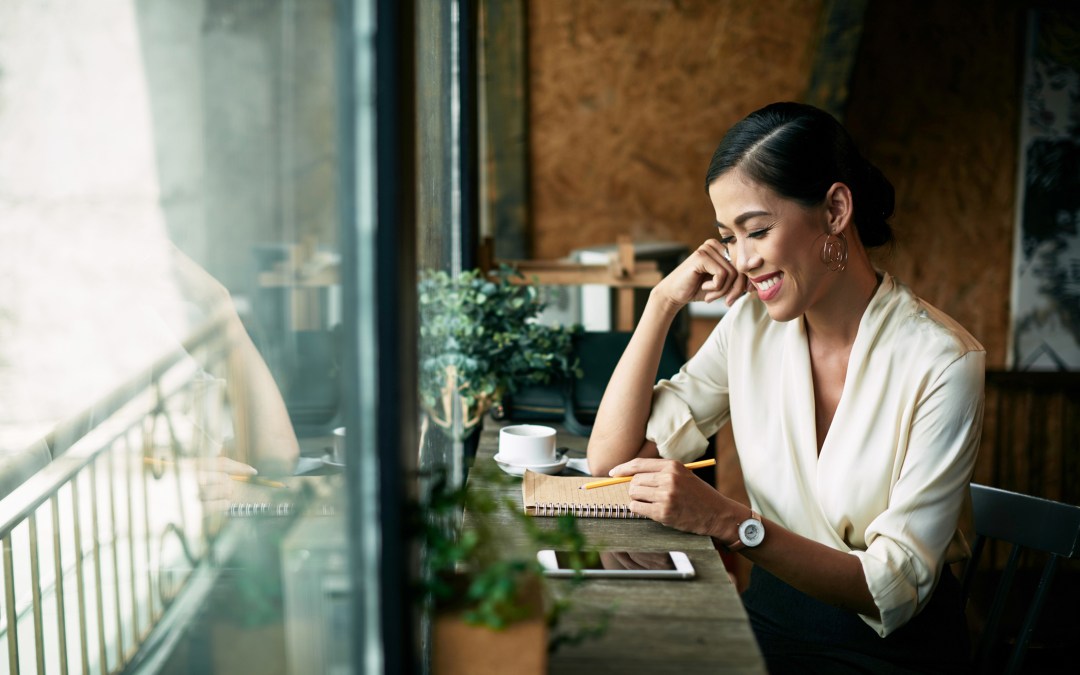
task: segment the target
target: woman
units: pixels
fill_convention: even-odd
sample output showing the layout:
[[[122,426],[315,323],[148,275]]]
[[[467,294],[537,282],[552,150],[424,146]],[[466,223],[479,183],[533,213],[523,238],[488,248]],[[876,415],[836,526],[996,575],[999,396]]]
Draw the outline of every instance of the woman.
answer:
[[[726,133],[708,168],[706,184],[720,238],[708,240],[652,291],[640,322],[604,394],[587,453],[593,474],[631,475],[632,510],[675,528],[706,535],[755,563],[743,600],[771,672],[952,671],[967,657],[966,631],[954,580],[945,565],[968,552],[956,525],[975,459],[981,425],[985,350],[962,327],[870,263],[866,249],[890,242],[893,186],[859,154],[848,134],[829,114],[807,105],[779,102],[752,113]],[[671,379],[652,387],[663,341],[675,314],[690,301],[722,299],[732,306],[700,351]],[[681,465],[705,452],[708,437],[730,420],[752,509],[725,497]]]

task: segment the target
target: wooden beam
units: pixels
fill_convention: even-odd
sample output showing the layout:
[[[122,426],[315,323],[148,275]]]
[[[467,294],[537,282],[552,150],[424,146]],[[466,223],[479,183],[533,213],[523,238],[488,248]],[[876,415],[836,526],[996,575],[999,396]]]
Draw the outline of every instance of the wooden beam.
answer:
[[[594,284],[609,286],[615,288],[650,288],[658,283],[663,278],[654,261],[640,261],[625,275],[617,277],[613,275],[609,266],[599,265],[585,265],[564,261],[506,260],[500,262],[515,267],[524,275],[524,279],[511,279],[516,283],[536,283],[540,285],[571,285]]]
[[[483,140],[482,175],[484,202],[481,206],[481,231],[494,237],[496,259],[527,258],[532,254],[528,236],[528,144],[526,7],[524,0],[481,0],[481,89],[480,102]]]

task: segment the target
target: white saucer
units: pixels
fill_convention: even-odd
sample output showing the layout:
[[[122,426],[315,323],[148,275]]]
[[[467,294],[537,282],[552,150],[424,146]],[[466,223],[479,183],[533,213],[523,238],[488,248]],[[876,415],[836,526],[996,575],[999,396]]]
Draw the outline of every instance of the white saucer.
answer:
[[[505,472],[511,475],[522,477],[526,468],[534,472],[554,475],[560,473],[566,466],[568,459],[566,455],[561,456],[559,460],[553,463],[534,465],[522,465],[509,463],[501,460],[499,454],[495,454],[494,458],[499,467]]]

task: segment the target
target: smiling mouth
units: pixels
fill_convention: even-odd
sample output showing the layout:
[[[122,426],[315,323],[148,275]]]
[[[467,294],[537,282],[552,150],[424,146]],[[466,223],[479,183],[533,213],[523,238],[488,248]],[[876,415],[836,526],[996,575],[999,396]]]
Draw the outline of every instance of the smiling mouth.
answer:
[[[779,292],[782,281],[782,274],[776,273],[764,279],[753,281],[754,285],[757,290],[759,299],[764,300],[768,300]]]

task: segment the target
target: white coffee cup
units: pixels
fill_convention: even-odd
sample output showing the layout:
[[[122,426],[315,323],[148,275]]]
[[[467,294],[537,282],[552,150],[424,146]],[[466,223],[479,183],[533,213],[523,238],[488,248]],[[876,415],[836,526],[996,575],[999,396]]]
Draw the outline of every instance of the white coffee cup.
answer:
[[[546,426],[525,424],[507,426],[500,429],[499,454],[499,459],[506,463],[524,466],[551,464],[556,461],[556,434],[555,429]]]
[[[338,427],[333,430],[333,446],[332,461],[339,464],[343,464],[345,456],[346,432],[346,427]]]

